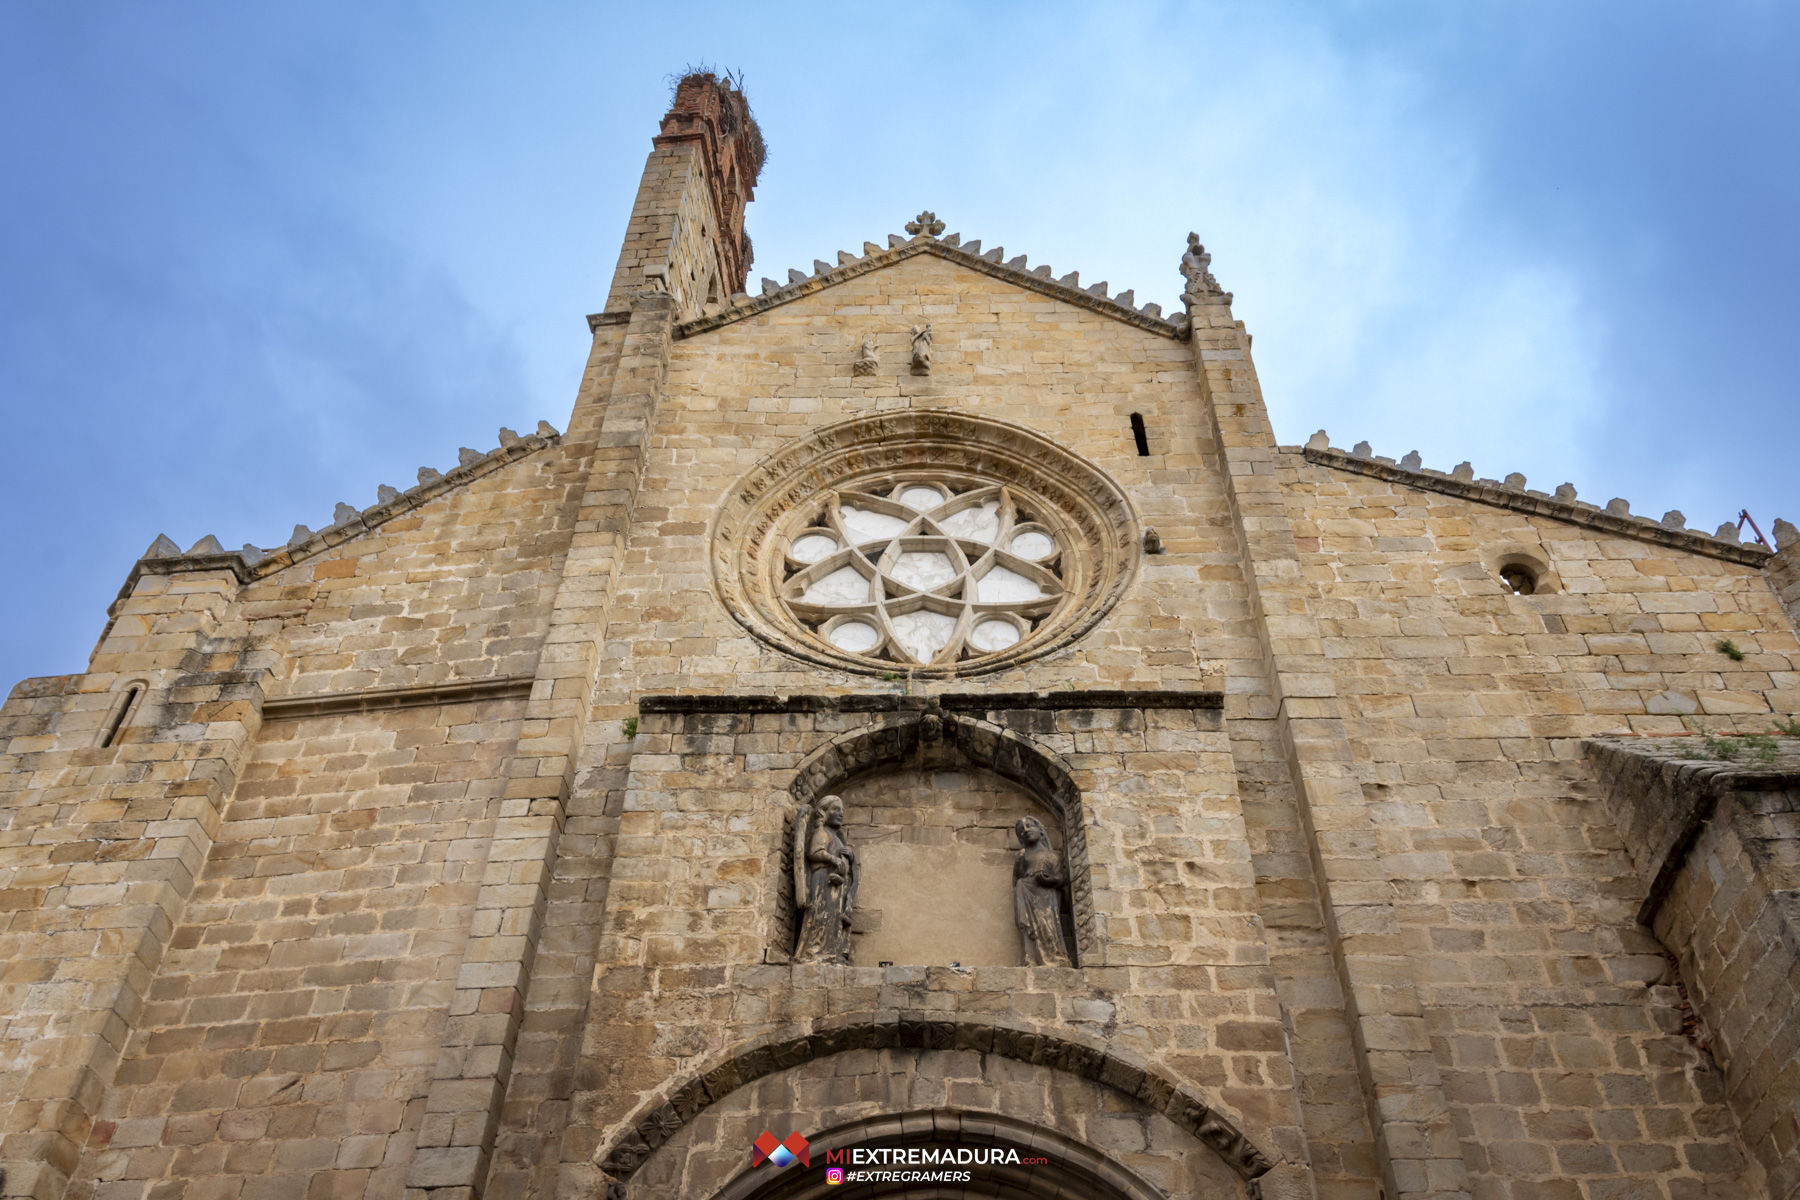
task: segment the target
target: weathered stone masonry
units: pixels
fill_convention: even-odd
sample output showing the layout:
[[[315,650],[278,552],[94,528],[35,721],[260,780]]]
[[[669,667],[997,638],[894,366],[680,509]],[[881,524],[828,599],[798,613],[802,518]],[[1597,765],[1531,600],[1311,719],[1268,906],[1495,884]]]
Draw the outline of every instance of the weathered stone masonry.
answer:
[[[761,133],[731,80],[685,78],[654,142],[567,429],[514,435],[269,550],[158,540],[131,571],[84,671],[18,684],[0,717],[0,1195],[56,1200],[693,1197],[771,1200],[858,1193],[809,1168],[750,1167],[749,1144],[764,1129],[844,1145],[1023,1147],[1046,1160],[974,1194],[1301,1200],[1688,1200],[1800,1196],[1795,783],[1800,534],[1777,521],[1778,551],[1554,493],[1330,445],[1277,445],[1245,331],[1193,239],[1177,314],[954,234],[927,212],[898,234],[748,291],[744,214],[764,158]],[[794,962],[793,828],[802,804],[843,794],[847,835],[871,872],[846,962]],[[1036,815],[1066,868],[1069,968],[1014,960],[1010,829]],[[829,639],[831,599],[880,585],[879,644]],[[993,500],[920,525],[909,485]],[[930,362],[913,367],[914,330],[931,326]]]

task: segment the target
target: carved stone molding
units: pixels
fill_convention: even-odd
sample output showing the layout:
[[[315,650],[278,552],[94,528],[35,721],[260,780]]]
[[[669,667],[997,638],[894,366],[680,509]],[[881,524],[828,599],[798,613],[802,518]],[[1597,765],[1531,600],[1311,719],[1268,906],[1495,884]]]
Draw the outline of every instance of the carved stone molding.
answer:
[[[1021,692],[941,693],[932,696],[877,693],[771,695],[767,694],[647,694],[639,699],[640,714],[773,713],[830,712],[857,713],[921,712],[933,702],[946,711],[974,713],[1026,710],[1047,711],[1141,709],[1220,710],[1223,706],[1223,692],[1217,690],[1111,689],[1073,689],[1065,691]]]
[[[916,678],[947,678],[1008,668],[1066,645],[1093,629],[1129,587],[1142,553],[1140,527],[1124,492],[1099,468],[1023,427],[961,413],[930,410],[881,414],[844,421],[801,438],[757,464],[726,493],[715,518],[710,548],[714,582],[723,605],[755,638],[804,660],[869,675],[905,673]],[[840,494],[885,497],[902,495],[910,481],[973,495],[992,491],[1005,504],[1033,517],[1016,529],[1041,530],[1055,544],[1048,567],[1024,561],[1008,547],[993,547],[989,557],[1021,577],[1049,572],[1041,585],[1047,603],[1030,605],[1015,618],[1017,641],[994,650],[974,650],[981,638],[968,642],[970,657],[958,658],[970,617],[960,617],[956,643],[934,658],[902,652],[886,612],[873,618],[882,635],[866,655],[833,644],[818,615],[791,603],[809,568],[796,557],[796,542],[829,511],[834,529]],[[841,547],[832,553],[849,556],[886,579],[893,564],[872,564],[865,552]],[[888,606],[947,606],[921,589],[921,597]],[[957,569],[971,579],[987,567],[958,558]],[[941,542],[950,535],[934,526],[919,533]]]
[[[828,1152],[853,1148],[902,1147],[934,1142],[972,1150],[985,1147],[1018,1152],[1020,1164],[984,1166],[981,1170],[982,1189],[992,1195],[1054,1197],[1058,1200],[1166,1200],[1163,1192],[1133,1174],[1103,1152],[1050,1128],[994,1112],[939,1108],[874,1116],[808,1135],[810,1153],[815,1162],[823,1162]],[[712,1198],[716,1200],[834,1200],[840,1190],[814,1171],[789,1171],[774,1175],[747,1168]]]
[[[245,551],[218,551],[143,557],[133,566],[110,611],[116,616],[117,605],[132,594],[138,580],[145,575],[173,575],[197,572],[228,571],[240,585],[268,576],[319,553],[372,532],[384,524],[529,455],[562,442],[562,435],[542,425],[540,433],[516,437],[491,451],[471,457],[447,473],[422,473],[418,486],[386,495],[379,503],[359,512],[346,512],[339,521],[275,551],[253,557]]]
[[[966,1049],[1063,1071],[1104,1085],[1166,1117],[1216,1152],[1243,1180],[1254,1181],[1268,1172],[1273,1165],[1231,1120],[1127,1050],[1073,1030],[1054,1030],[1043,1026],[984,1021],[950,1013],[891,1011],[846,1014],[746,1042],[676,1078],[603,1134],[590,1161],[613,1182],[626,1183],[653,1151],[708,1107],[757,1079],[832,1055],[863,1049]]]
[[[1190,334],[1185,313],[1165,320],[1154,305],[1146,311],[1121,302],[1132,294],[1128,292],[1115,299],[1049,277],[1049,267],[1028,270],[1014,264],[1022,258],[1003,263],[998,246],[983,255],[933,236],[921,235],[895,246],[850,259],[838,267],[800,278],[760,296],[736,295],[726,309],[677,325],[674,336],[682,340],[740,321],[854,278],[922,254],[930,254],[1009,283],[1106,316],[1171,339],[1185,340]]]
[[[1646,518],[1618,514],[1583,503],[1562,500],[1547,494],[1509,487],[1495,481],[1464,479],[1427,469],[1415,469],[1327,447],[1306,446],[1302,452],[1306,462],[1532,515],[1552,518],[1608,535],[1620,536],[1757,568],[1765,566],[1772,552],[1758,546],[1726,542],[1691,530],[1673,528]]]
[[[530,694],[533,676],[520,675],[432,684],[270,698],[265,702],[262,713],[264,721],[364,712],[508,699],[522,699]]]

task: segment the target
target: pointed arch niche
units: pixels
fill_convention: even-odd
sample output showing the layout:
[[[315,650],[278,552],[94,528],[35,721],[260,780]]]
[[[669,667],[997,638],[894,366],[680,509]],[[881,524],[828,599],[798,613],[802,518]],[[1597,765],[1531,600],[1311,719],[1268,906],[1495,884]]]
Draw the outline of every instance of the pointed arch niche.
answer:
[[[1013,823],[1021,816],[1039,817],[1062,856],[1069,883],[1064,896],[1064,936],[1077,967],[1099,964],[1100,949],[1087,849],[1085,806],[1067,765],[1048,749],[988,721],[928,709],[916,718],[855,729],[826,744],[802,762],[789,789],[796,803],[789,824],[817,797],[835,793],[846,800],[846,832],[864,863],[852,952],[855,965],[996,966],[1021,965],[1022,951],[1012,907]],[[792,892],[777,887],[778,909],[771,924],[770,960],[780,961],[793,950],[797,931]],[[791,876],[790,837],[783,839],[782,879]]]

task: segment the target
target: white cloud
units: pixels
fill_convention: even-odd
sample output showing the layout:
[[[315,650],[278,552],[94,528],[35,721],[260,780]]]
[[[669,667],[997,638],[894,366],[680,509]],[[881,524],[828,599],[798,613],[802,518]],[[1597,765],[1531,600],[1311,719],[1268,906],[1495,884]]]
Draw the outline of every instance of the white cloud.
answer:
[[[857,241],[905,218],[873,197],[925,196],[956,229],[1052,263],[1174,307],[1183,237],[1193,227],[1215,253],[1214,268],[1255,337],[1258,365],[1279,436],[1300,441],[1323,424],[1342,446],[1366,438],[1395,457],[1416,447],[1441,468],[1471,457],[1482,474],[1526,470],[1534,485],[1582,476],[1581,430],[1602,408],[1598,352],[1605,329],[1572,271],[1517,238],[1480,190],[1479,148],[1472,133],[1436,105],[1430,83],[1392,58],[1339,44],[1321,23],[1260,9],[1249,15],[1211,8],[1193,22],[1109,12],[1015,30],[1016,50],[1004,60],[953,49],[926,86],[932,116],[955,113],[954,137],[930,121],[911,139],[879,79],[865,110],[808,115],[806,133],[831,144],[782,144],[786,96],[761,101],[776,132],[776,179],[755,215],[763,270],[774,275],[821,255],[820,225],[857,224]],[[828,167],[848,156],[858,164],[848,180]],[[984,44],[977,29],[962,47]]]

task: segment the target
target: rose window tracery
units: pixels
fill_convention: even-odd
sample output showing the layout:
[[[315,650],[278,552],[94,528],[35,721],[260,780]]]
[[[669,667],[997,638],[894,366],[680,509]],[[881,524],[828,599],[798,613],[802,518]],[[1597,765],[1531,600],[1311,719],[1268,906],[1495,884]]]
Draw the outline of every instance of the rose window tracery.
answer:
[[[1068,646],[1094,627],[1125,592],[1139,559],[1141,533],[1123,491],[1100,469],[1033,431],[984,417],[938,410],[868,414],[814,430],[760,460],[725,492],[712,532],[712,567],[719,598],[733,617],[758,639],[804,661],[872,675],[940,678],[1002,670]]]
[[[1005,651],[1023,641],[1064,602],[1067,592],[1059,567],[1063,549],[1055,530],[1007,487],[939,477],[904,480],[879,489],[831,491],[813,508],[812,519],[790,536],[780,594],[799,624],[838,650],[863,657],[912,666],[944,665]]]

